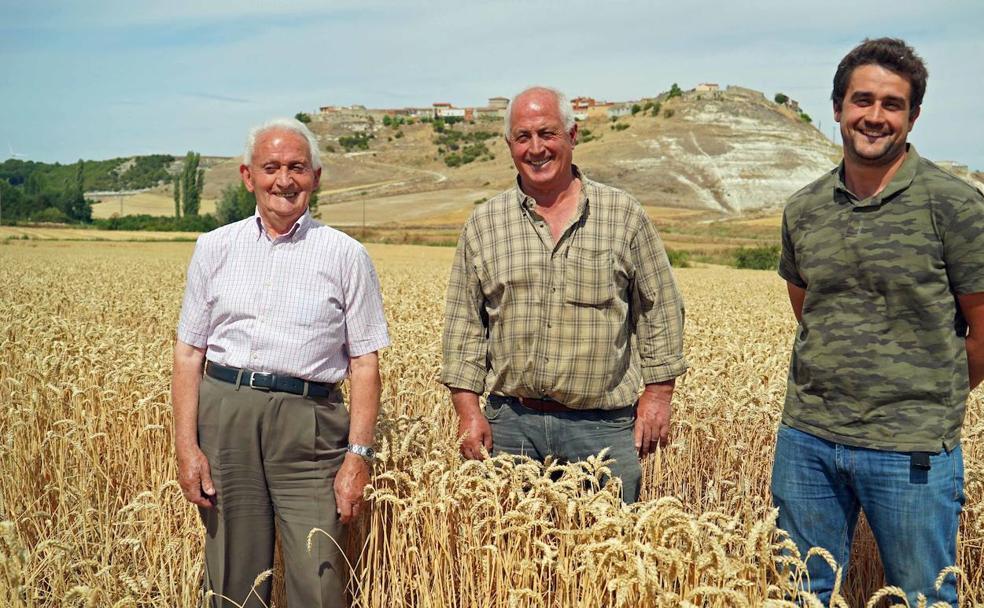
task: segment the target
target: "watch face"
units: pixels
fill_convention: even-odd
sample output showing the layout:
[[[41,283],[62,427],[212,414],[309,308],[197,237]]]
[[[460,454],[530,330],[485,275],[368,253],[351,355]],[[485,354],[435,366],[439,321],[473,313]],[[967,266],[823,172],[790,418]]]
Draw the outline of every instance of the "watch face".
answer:
[[[375,457],[375,451],[372,447],[354,444],[350,444],[347,449],[351,452],[366,459],[370,460]]]

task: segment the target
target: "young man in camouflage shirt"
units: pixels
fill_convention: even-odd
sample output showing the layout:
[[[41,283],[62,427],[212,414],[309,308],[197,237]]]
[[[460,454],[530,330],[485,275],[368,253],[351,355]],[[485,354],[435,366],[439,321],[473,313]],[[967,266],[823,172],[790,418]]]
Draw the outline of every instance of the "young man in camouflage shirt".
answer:
[[[787,281],[790,300],[799,325],[794,342],[786,402],[778,435],[771,488],[782,528],[789,532],[803,556],[813,545],[828,549],[845,571],[859,508],[864,510],[878,543],[888,583],[903,588],[914,606],[918,595],[956,605],[955,577],[948,576],[938,591],[933,584],[940,570],[955,563],[958,517],[964,501],[960,432],[969,390],[981,382],[984,371],[984,240],[979,238],[984,222],[984,195],[920,157],[906,139],[918,116],[928,74],[922,60],[900,39],[865,40],[842,60],[835,75],[832,101],[843,139],[844,157],[840,167],[793,195],[783,215],[780,275]],[[808,560],[811,591],[828,603],[835,574],[821,558]]]

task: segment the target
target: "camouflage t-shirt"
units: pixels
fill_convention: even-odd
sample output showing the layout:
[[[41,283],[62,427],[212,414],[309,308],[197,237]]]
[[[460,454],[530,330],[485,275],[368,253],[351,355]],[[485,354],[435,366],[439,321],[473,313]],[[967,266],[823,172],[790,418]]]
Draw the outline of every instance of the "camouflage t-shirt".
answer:
[[[967,325],[954,295],[984,292],[984,194],[920,157],[911,145],[906,159],[883,192],[860,201],[844,186],[842,166],[793,195],[785,208],[782,227],[782,254],[778,274],[806,291],[801,321],[794,342],[783,421],[787,425],[834,442],[883,450],[936,452],[958,446],[969,388],[965,340]]]

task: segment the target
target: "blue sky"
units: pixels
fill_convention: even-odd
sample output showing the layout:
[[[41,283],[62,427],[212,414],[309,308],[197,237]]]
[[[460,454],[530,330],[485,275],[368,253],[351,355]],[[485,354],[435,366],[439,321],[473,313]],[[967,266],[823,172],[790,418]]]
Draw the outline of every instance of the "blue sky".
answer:
[[[829,99],[830,82],[838,60],[865,36],[897,35],[909,41],[927,62],[931,76],[922,114],[910,138],[925,156],[984,168],[984,70],[983,1],[935,2],[864,0],[799,3],[788,1],[728,2],[550,1],[497,0],[444,2],[250,2],[221,0],[156,2],[93,0],[85,2],[0,0],[0,160],[14,153],[33,160],[69,162],[150,153],[182,154],[190,148],[207,155],[238,155],[249,126],[275,116],[315,110],[319,105],[356,103],[391,108],[446,100],[458,105],[483,105],[489,96],[510,95],[532,83],[550,84],[575,95],[617,100],[653,95],[677,82],[685,89],[704,81],[748,86],[772,95],[779,90],[795,98],[829,137],[834,126]]]

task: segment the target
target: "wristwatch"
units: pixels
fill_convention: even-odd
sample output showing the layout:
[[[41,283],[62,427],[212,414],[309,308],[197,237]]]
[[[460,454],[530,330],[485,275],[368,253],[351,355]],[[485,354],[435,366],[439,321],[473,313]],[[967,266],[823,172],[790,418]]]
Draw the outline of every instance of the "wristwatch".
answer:
[[[368,462],[371,462],[375,457],[375,450],[370,446],[349,443],[347,447],[347,451],[359,456]]]

